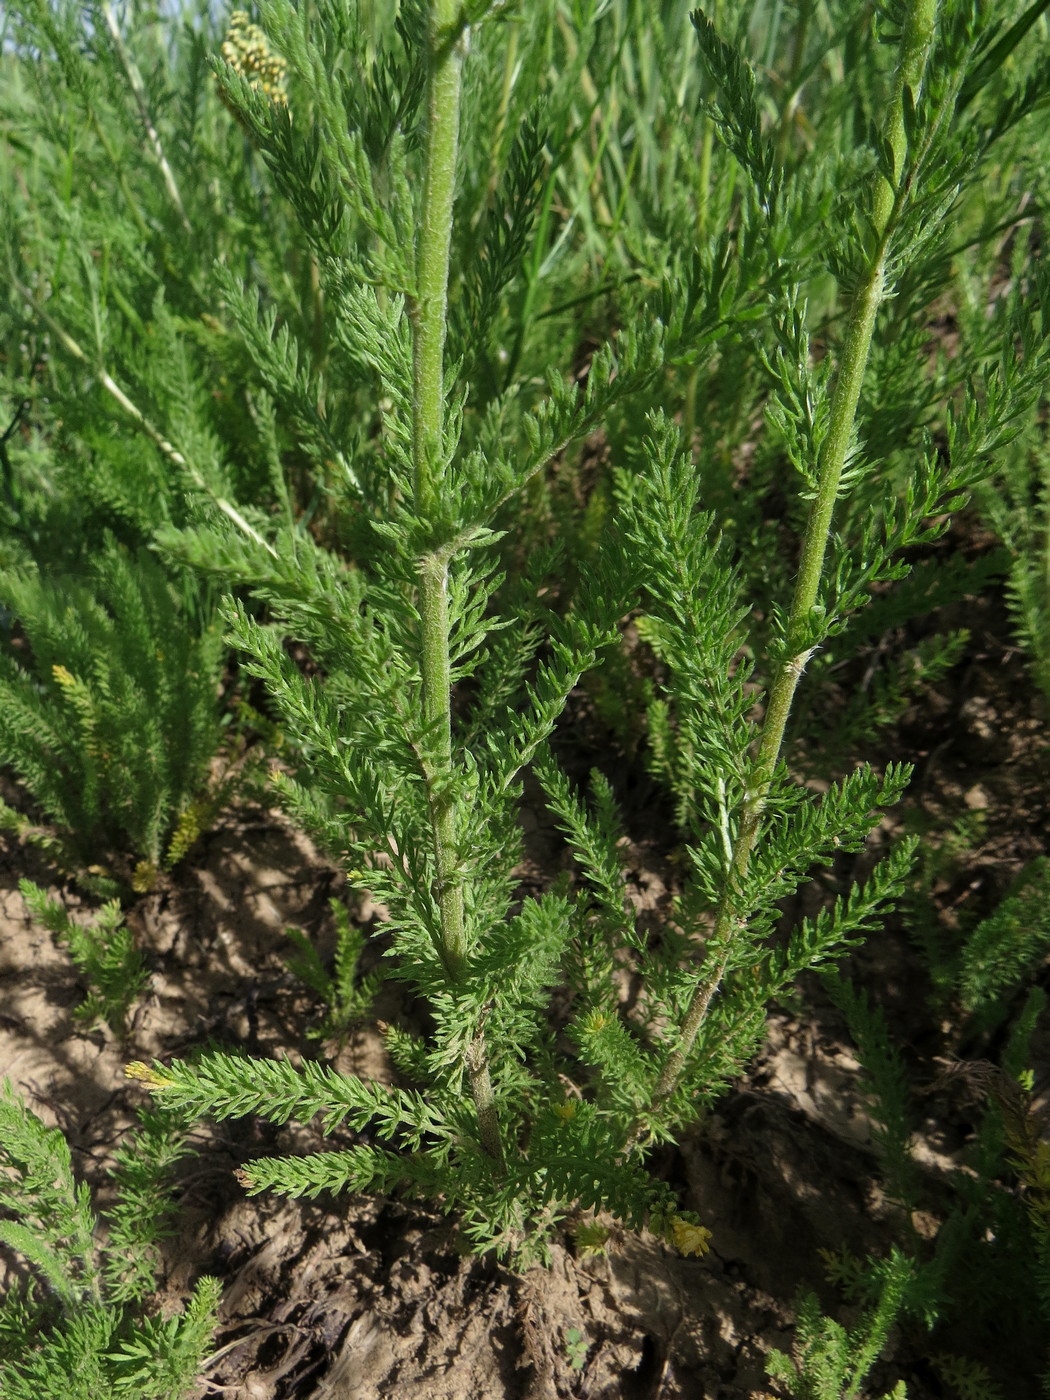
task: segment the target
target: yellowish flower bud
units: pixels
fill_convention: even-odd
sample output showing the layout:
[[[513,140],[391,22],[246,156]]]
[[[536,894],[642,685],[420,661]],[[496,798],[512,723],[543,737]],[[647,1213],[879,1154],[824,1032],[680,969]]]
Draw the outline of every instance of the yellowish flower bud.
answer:
[[[125,1076],[130,1079],[139,1081],[144,1084],[147,1088],[155,1090],[170,1087],[172,1083],[171,1079],[152,1067],[140,1061],[135,1061],[125,1066]]]
[[[711,1231],[704,1227],[693,1223],[677,1215],[671,1222],[671,1233],[674,1244],[681,1254],[701,1256],[707,1253],[710,1247]]]

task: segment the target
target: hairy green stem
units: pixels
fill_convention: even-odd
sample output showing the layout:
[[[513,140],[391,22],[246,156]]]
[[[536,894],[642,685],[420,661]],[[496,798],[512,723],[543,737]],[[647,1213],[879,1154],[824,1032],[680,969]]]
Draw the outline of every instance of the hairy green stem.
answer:
[[[416,298],[412,309],[414,370],[413,401],[413,441],[416,509],[423,519],[433,521],[439,512],[444,486],[444,353],[447,318],[447,291],[458,138],[463,42],[448,45],[446,39],[458,15],[454,0],[434,0],[431,12],[431,66],[429,80],[425,179],[416,260]],[[452,765],[448,590],[449,552],[438,549],[421,561],[419,586],[422,646],[421,664],[424,714],[431,733],[435,777],[431,793],[438,899],[441,915],[442,955],[450,975],[457,980],[463,975],[466,956],[462,892],[457,875],[454,801],[447,782]]]
[[[447,320],[447,294],[459,131],[463,60],[469,34],[460,21],[458,0],[431,0],[430,39],[424,185],[416,254],[416,287],[411,309],[413,332],[413,439],[415,506],[420,518],[433,524],[444,513],[445,475],[444,430],[445,414],[444,356]],[[467,964],[464,900],[453,788],[449,586],[450,551],[439,547],[426,554],[419,565],[419,597],[423,712],[430,737],[429,795],[441,935],[441,957],[452,982],[463,979]],[[483,1035],[479,1030],[464,1064],[477,1110],[481,1145],[494,1160],[502,1161],[502,1145]]]
[[[783,658],[775,670],[758,744],[753,775],[741,810],[739,830],[708,945],[713,958],[711,969],[696,988],[682,1025],[678,1045],[667,1057],[653,1089],[652,1102],[656,1108],[673,1093],[728,964],[737,934],[745,927],[750,911],[742,904],[749,865],[783,743],[789,713],[802,672],[815,647],[812,641],[812,615],[816,606],[835,506],[852,434],[878,309],[884,298],[889,241],[897,191],[879,174],[875,183],[872,214],[878,239],[867,272],[853,298],[833,395],[829,428],[817,462],[818,483],[803,539],[801,563],[788,620]],[[919,89],[935,31],[937,0],[912,0],[903,31],[893,97],[884,133],[893,153],[896,182],[900,182],[907,148],[904,118],[904,88]]]

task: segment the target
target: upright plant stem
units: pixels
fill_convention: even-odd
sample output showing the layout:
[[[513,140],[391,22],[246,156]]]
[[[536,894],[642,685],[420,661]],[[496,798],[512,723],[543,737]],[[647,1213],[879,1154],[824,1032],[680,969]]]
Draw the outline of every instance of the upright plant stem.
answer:
[[[458,0],[431,0],[430,37],[424,188],[416,252],[416,285],[412,313],[413,337],[413,438],[415,507],[422,520],[434,522],[441,512],[446,465],[444,451],[444,355],[447,320],[447,292],[459,129],[463,60],[468,34],[458,26]],[[420,561],[419,574],[423,708],[430,738],[431,768],[428,781],[435,862],[436,894],[440,916],[442,960],[453,983],[464,978],[467,962],[462,872],[458,849],[453,775],[449,595],[450,550],[437,546]],[[483,1034],[480,1028],[466,1058],[466,1069],[478,1115],[480,1140],[486,1152],[497,1161],[502,1160],[502,1147]]]
[[[801,563],[789,615],[784,655],[775,672],[759,738],[753,775],[742,805],[739,830],[708,945],[714,958],[710,971],[697,986],[684,1019],[678,1046],[668,1055],[653,1090],[652,1103],[656,1108],[673,1093],[725,970],[737,935],[745,928],[750,911],[743,903],[750,860],[783,744],[787,720],[802,672],[815,647],[810,640],[812,612],[817,602],[835,504],[851,439],[878,309],[885,295],[886,268],[897,191],[877,174],[872,204],[873,223],[878,237],[867,271],[852,302],[833,395],[829,427],[817,464],[818,484],[803,539]],[[911,0],[903,31],[894,91],[884,133],[894,154],[895,182],[900,183],[907,149],[904,119],[904,89],[918,90],[935,33],[937,0]]]

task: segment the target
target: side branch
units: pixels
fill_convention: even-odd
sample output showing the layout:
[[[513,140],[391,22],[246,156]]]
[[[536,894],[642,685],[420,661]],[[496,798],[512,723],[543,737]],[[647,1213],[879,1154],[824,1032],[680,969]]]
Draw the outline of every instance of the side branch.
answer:
[[[898,209],[897,193],[880,174],[875,177],[872,218],[880,240],[851,306],[832,401],[829,427],[817,464],[817,490],[810,509],[802,546],[802,557],[788,619],[785,652],[775,672],[758,742],[754,773],[742,810],[740,828],[717,909],[710,945],[717,958],[712,969],[694,991],[676,1048],[668,1054],[654,1085],[650,1108],[656,1109],[666,1102],[678,1085],[713,998],[725,974],[737,935],[745,928],[751,912],[746,888],[750,861],[782,749],[790,710],[805,665],[815,649],[812,619],[816,608],[836,503],[852,435],[878,311],[886,293],[886,271],[894,217]],[[893,152],[896,184],[902,185],[907,148],[904,115],[905,90],[919,87],[934,38],[937,0],[912,0],[902,34],[893,98],[884,131]],[[640,1137],[640,1123],[629,1134],[628,1148]]]

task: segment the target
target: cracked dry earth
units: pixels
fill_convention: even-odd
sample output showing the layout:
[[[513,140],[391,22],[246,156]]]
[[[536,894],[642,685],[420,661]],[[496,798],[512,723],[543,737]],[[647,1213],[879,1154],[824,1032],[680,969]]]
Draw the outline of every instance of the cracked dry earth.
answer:
[[[793,1006],[773,1009],[766,1048],[705,1124],[653,1163],[713,1231],[712,1252],[702,1260],[680,1258],[650,1237],[615,1231],[605,1256],[578,1257],[566,1242],[555,1245],[552,1266],[520,1277],[463,1251],[453,1220],[414,1202],[357,1198],[300,1202],[245,1197],[232,1173],[248,1157],[321,1145],[313,1125],[275,1129],[254,1120],[202,1126],[178,1180],[179,1230],[165,1250],[163,1299],[172,1303],[205,1271],[224,1285],[219,1331],[198,1394],[201,1400],[515,1400],[755,1400],[771,1391],[762,1360],[771,1347],[789,1348],[798,1289],[816,1288],[826,1309],[844,1321],[851,1316],[824,1278],[820,1249],[885,1252],[895,1235],[851,1053],[838,1016],[814,983]],[[262,1054],[317,1055],[324,1050],[305,1035],[319,1011],[286,967],[288,925],[309,931],[325,955],[335,938],[327,901],[345,888],[337,871],[271,812],[230,811],[163,888],[138,900],[127,915],[151,970],[151,984],[122,1045],[107,1032],[81,1029],[71,1014],[83,991],[65,953],[28,918],[17,884],[22,875],[55,889],[55,877],[39,856],[8,841],[0,851],[0,1068],[47,1123],[60,1125],[73,1147],[76,1166],[105,1203],[105,1169],[142,1096],[121,1074],[128,1060],[180,1055],[205,1041]],[[961,904],[992,909],[1024,861],[1047,848],[1047,732],[1019,658],[1005,646],[995,612],[985,627],[971,614],[971,655],[948,689],[900,724],[889,751],[919,764],[911,802],[940,817],[984,805],[983,837],[958,877],[934,893],[947,920]],[[925,1017],[921,967],[903,929],[890,922],[885,934],[851,957],[849,970],[885,1008],[920,1085],[932,1081],[943,1042]],[[930,1092],[922,1099],[916,1151],[933,1188],[964,1151],[968,1125],[950,1094]],[[946,1396],[914,1337],[895,1333],[871,1380],[877,1396],[903,1376],[912,1400]],[[666,900],[674,869],[656,838],[632,845],[634,894],[643,913]],[[527,805],[525,888],[536,887],[567,860],[545,819]],[[338,1067],[382,1079],[392,1077],[378,1033],[365,1027],[337,1055]],[[1033,1393],[1031,1369],[1023,1356],[982,1356],[1010,1397]],[[377,933],[364,958],[373,966],[382,948],[381,910],[362,904],[353,913]],[[417,1011],[383,990],[376,1016],[413,1020]],[[660,819],[642,791],[631,827],[644,832]],[[1050,1052],[1045,1028],[1037,1044],[1037,1083],[1045,1090]],[[829,894],[817,883],[803,893],[804,910]],[[937,1209],[914,1223],[920,1234],[937,1230]],[[0,1287],[18,1271],[16,1260],[0,1260]],[[75,892],[59,889],[76,913]]]

